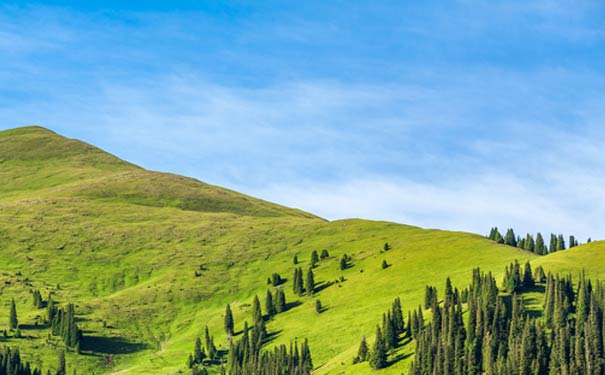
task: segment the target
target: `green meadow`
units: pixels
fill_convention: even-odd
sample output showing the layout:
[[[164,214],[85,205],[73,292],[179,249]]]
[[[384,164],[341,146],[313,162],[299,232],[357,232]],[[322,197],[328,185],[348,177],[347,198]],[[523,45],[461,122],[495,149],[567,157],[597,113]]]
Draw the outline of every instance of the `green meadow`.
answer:
[[[541,257],[513,247],[496,244],[481,235],[423,228],[386,222],[355,219],[330,222],[316,216],[177,175],[144,170],[83,142],[68,139],[37,126],[0,132],[0,328],[8,331],[1,344],[19,348],[23,357],[46,371],[56,367],[57,353],[64,345],[42,322],[46,312],[32,305],[32,290],[39,290],[45,300],[49,293],[62,305],[73,302],[84,336],[80,354],[67,351],[68,374],[75,368],[79,374],[167,374],[190,373],[185,363],[197,337],[202,337],[207,324],[219,349],[229,348],[223,325],[225,306],[230,303],[234,316],[236,333],[252,321],[251,304],[255,294],[264,302],[268,278],[275,272],[287,280],[283,285],[290,308],[267,323],[271,339],[267,347],[309,339],[316,374],[374,374],[367,363],[351,364],[363,335],[371,344],[376,327],[396,296],[401,298],[405,317],[423,301],[426,284],[442,290],[447,276],[460,290],[468,285],[473,267],[493,272],[500,281],[506,266],[515,260],[543,266],[546,272],[578,274],[584,268],[590,277],[605,279],[604,243],[596,242]],[[330,252],[313,270],[318,291],[312,296],[296,297],[292,290],[292,277],[296,266],[308,270],[312,250]],[[414,344],[404,345],[390,357],[399,359],[380,374],[406,374]],[[8,330],[10,299],[16,300],[21,339]],[[339,263],[343,255],[351,255],[350,267],[341,271]],[[320,314],[314,309],[317,298],[325,308]],[[539,296],[532,296],[536,309],[541,309]],[[389,266],[385,270],[380,266],[385,259]],[[298,256],[299,264],[293,265],[293,257]],[[387,241],[392,249],[382,250]],[[219,366],[210,369],[219,374]]]

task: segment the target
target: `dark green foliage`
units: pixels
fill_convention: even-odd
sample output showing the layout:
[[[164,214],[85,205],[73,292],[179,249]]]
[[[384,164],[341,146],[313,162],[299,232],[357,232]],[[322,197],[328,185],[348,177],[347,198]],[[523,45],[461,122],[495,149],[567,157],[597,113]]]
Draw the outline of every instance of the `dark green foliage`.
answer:
[[[504,243],[504,239],[499,231],[497,227],[493,227],[491,230],[489,235],[488,238],[498,243],[502,244]]]
[[[280,313],[286,311],[287,305],[286,299],[285,292],[284,290],[280,288],[275,291],[275,299],[274,297],[275,305],[275,309],[276,313]]]
[[[20,356],[19,348],[10,349],[12,348],[5,347],[0,350],[0,374],[5,375],[42,375],[42,371],[36,368],[32,368],[29,362],[23,362]]]
[[[346,254],[344,254],[340,261],[340,269],[343,270],[344,270],[350,267],[350,263],[351,257]]]
[[[521,276],[520,264],[516,260],[515,262],[506,267],[504,279],[503,284],[506,291],[510,293],[519,292],[523,289],[523,282]]]
[[[56,309],[51,322],[51,331],[54,336],[60,336],[67,347],[78,349],[82,338],[82,333],[76,323],[74,304],[68,304],[67,309]]]
[[[315,310],[317,314],[318,312],[318,314],[322,312],[322,305],[320,300],[318,298],[315,302]]]
[[[317,264],[319,261],[319,256],[316,250],[314,250],[311,255],[311,268],[314,268]]]
[[[298,258],[298,257],[296,254],[293,258],[293,264],[296,265],[299,263]]]
[[[311,268],[308,269],[306,277],[305,289],[308,295],[310,296],[314,294],[315,288],[314,274]]]
[[[42,298],[41,294],[38,290],[34,290],[32,293],[33,302],[33,306],[38,309],[40,309],[44,306],[44,302]]]
[[[372,368],[376,370],[386,367],[387,363],[387,351],[382,332],[379,326],[377,324],[376,329],[376,338],[369,357],[369,363]]]
[[[390,250],[391,248],[390,244],[389,243],[385,243],[383,247],[383,251],[385,251],[385,252]]]
[[[354,364],[367,361],[369,356],[369,350],[365,336],[363,336],[361,341],[360,344],[357,355],[353,360]]]
[[[205,344],[207,357],[211,360],[214,360],[217,356],[217,351],[216,346],[215,346],[213,337],[210,334],[208,327],[206,325],[205,330]]]
[[[299,267],[300,268],[296,268],[294,273],[293,280],[293,291],[296,295],[301,296],[303,295],[304,291],[303,276],[303,272],[301,268]]]
[[[526,236],[526,238],[524,239],[522,248],[529,251],[534,252],[535,252],[536,248],[535,243],[533,236],[528,233]]]
[[[261,308],[260,301],[257,295],[255,295],[253,302],[252,308],[253,320],[254,324],[257,325],[262,321],[263,321],[263,316]]]
[[[566,248],[566,246],[564,238],[562,234],[560,234],[557,236],[556,245],[557,251],[565,250]]]
[[[557,241],[557,237],[556,235],[551,233],[550,240],[549,252],[552,253],[556,252],[558,250]]]
[[[570,277],[561,278],[548,274],[547,280],[544,311],[546,326],[542,321],[533,318],[525,312],[522,297],[515,294],[508,297],[500,296],[493,276],[482,274],[475,269],[468,297],[468,317],[466,327],[462,315],[462,305],[458,302],[448,308],[445,304],[432,306],[432,320],[415,335],[416,344],[414,361],[410,367],[410,375],[440,374],[457,375],[473,374],[478,375],[600,375],[604,375],[603,345],[605,298],[605,287],[600,282],[595,289],[583,273],[578,283],[577,297]],[[525,266],[523,284],[528,284],[525,274],[531,274],[531,268]],[[512,304],[504,303],[505,298],[512,298]],[[511,275],[511,265],[506,271]],[[537,267],[536,274],[543,270]]]
[[[326,259],[330,257],[329,253],[327,249],[323,249],[321,253],[320,258],[321,260]]]
[[[194,364],[202,364],[202,363],[206,356],[206,354],[202,346],[200,338],[198,337],[195,342],[194,347],[194,352],[192,356],[190,356],[192,359],[191,363]]]
[[[522,282],[525,289],[533,288],[535,284],[530,263],[527,261],[524,267],[524,271],[523,278]]]
[[[16,307],[14,298],[12,299],[11,300],[10,310],[9,321],[9,328],[12,330],[16,330],[18,327],[18,321]]]
[[[534,249],[535,247],[534,252],[539,255],[546,255],[548,252],[542,235],[539,231],[536,236],[536,239]]]
[[[270,284],[275,287],[281,285],[284,281],[278,273],[273,273],[270,279],[271,280]]]
[[[545,283],[546,281],[546,275],[542,266],[539,266],[535,269],[534,274],[534,281],[537,283]]]
[[[383,260],[381,266],[382,269],[385,269],[389,267],[389,265],[386,260]]]
[[[226,306],[224,322],[224,326],[226,334],[229,336],[233,335],[234,331],[234,321],[232,312],[229,304],[226,305]]]
[[[270,290],[267,290],[265,302],[265,310],[267,314],[267,316],[270,320],[277,312],[276,307],[273,300],[273,296]]]
[[[504,238],[504,244],[510,246],[516,247],[517,246],[517,242],[515,234],[513,229],[511,228],[509,228]]]
[[[425,288],[425,297],[424,308],[427,309],[431,307],[432,305],[438,301],[438,296],[436,287],[428,286],[428,284]]]
[[[299,347],[298,343],[291,344],[289,349],[284,345],[276,347],[271,351],[267,351],[261,352],[262,342],[257,339],[254,329],[250,332],[246,328],[241,339],[230,344],[229,355],[229,374],[232,375],[303,375],[310,375],[313,365],[311,354],[306,338]]]

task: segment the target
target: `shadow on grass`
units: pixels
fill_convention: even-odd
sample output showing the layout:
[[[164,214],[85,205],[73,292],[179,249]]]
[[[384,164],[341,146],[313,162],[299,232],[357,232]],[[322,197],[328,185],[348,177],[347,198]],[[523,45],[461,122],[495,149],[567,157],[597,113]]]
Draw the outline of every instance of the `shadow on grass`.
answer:
[[[302,305],[302,302],[298,300],[295,301],[286,303],[286,307],[285,311],[288,311],[301,305]]]
[[[335,283],[332,281],[328,282],[320,282],[316,285],[315,289],[315,293],[319,293],[324,290],[333,285]]]
[[[40,330],[47,329],[49,326],[45,324],[19,324],[19,329],[22,330]]]
[[[91,336],[85,335],[82,341],[80,348],[83,353],[98,354],[106,355],[109,354],[132,354],[149,348],[148,344],[130,342],[120,337],[111,337]]]

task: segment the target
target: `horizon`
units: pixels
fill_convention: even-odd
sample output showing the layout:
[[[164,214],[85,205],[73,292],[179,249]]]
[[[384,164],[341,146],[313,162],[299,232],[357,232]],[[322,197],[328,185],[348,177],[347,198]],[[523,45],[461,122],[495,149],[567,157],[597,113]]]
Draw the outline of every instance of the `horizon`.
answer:
[[[385,1],[344,5],[313,2],[295,5],[278,3],[213,5],[184,2],[175,10],[166,2],[143,4],[56,2],[0,5],[0,85],[0,131],[35,123],[67,137],[80,139],[147,169],[178,173],[333,220],[354,217],[486,234],[491,227],[514,228],[521,237],[527,232],[575,234],[583,243],[587,237],[600,238],[604,228],[599,219],[605,214],[602,171],[605,161],[600,141],[605,135],[605,93],[605,67],[598,63],[605,58],[605,6],[597,1],[541,1],[531,4],[451,1],[446,9],[435,3],[416,4]],[[36,28],[27,27],[36,19]]]

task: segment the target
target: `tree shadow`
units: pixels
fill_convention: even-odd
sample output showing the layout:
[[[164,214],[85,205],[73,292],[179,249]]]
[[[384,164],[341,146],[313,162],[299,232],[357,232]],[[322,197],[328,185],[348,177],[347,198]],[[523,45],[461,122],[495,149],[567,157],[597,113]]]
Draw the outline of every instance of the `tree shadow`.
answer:
[[[335,283],[332,281],[328,282],[319,282],[315,287],[315,293],[319,293],[325,289],[333,285]]]
[[[395,364],[412,356],[414,354],[410,353],[400,353],[393,357],[392,358],[390,361],[387,361],[387,367],[389,367]]]
[[[93,355],[98,354],[106,355],[109,354],[132,354],[149,348],[148,344],[130,342],[123,338],[119,337],[111,337],[93,336],[85,335],[83,338],[79,349],[84,353],[88,352]]]
[[[22,330],[43,330],[48,328],[48,325],[44,324],[19,324],[19,329]]]
[[[302,305],[302,302],[298,300],[295,301],[286,303],[286,307],[284,311],[290,311],[290,310],[299,306]]]

